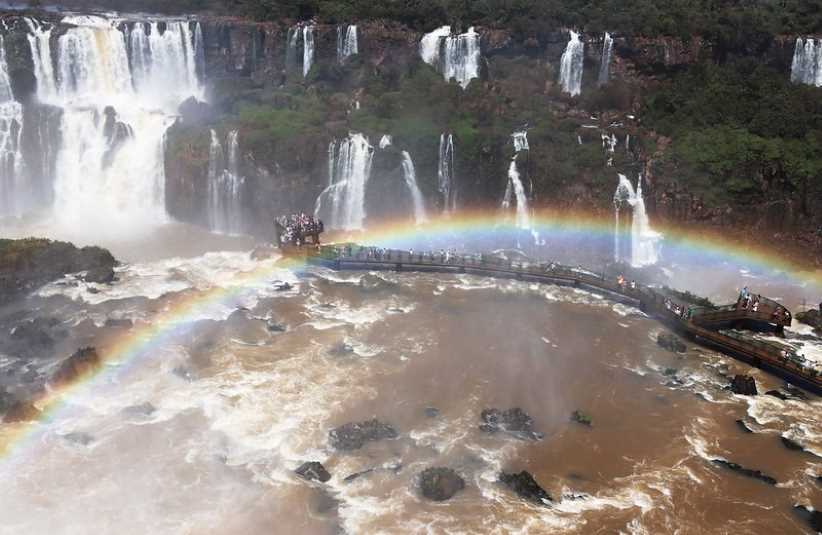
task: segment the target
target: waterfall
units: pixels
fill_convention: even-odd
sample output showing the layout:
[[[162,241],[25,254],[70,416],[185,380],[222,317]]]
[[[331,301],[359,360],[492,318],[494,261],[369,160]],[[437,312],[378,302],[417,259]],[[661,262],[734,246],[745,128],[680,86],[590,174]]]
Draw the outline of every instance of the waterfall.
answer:
[[[337,26],[337,55],[338,63],[342,64],[350,57],[358,54],[358,42],[357,25],[349,25],[347,26]]]
[[[607,166],[612,168],[615,151],[618,141],[615,134],[610,134],[603,133],[601,136],[603,148],[605,149],[607,158]]]
[[[303,27],[303,76],[306,78],[313,64],[315,54],[314,39],[314,25],[307,25]]]
[[[795,83],[800,83],[818,86],[822,86],[822,41],[818,41],[811,38],[804,39],[799,37],[796,41],[791,70],[791,81]]]
[[[581,92],[581,81],[583,72],[584,52],[584,45],[580,39],[578,32],[570,31],[570,39],[561,58],[560,75],[560,84],[564,92],[568,93],[572,96],[578,96]]]
[[[379,143],[379,147],[381,150],[386,148],[392,145],[393,143],[393,139],[391,135],[387,134],[383,135]]]
[[[529,146],[527,136],[527,131],[520,131],[518,132],[514,132],[511,136],[514,145],[515,151],[517,153],[524,150],[529,150]]]
[[[516,212],[515,223],[518,228],[523,229],[530,229],[531,227],[527,195],[518,170],[515,156],[511,161],[508,172],[508,181],[502,204],[502,208],[507,211],[510,208],[512,200],[516,200]]]
[[[418,225],[424,223],[428,220],[425,208],[423,196],[417,184],[415,168],[410,155],[407,151],[402,151],[402,158],[403,156],[402,166],[404,178],[406,184],[412,197],[415,221]]]
[[[208,218],[209,228],[214,231],[227,234],[238,234],[243,231],[242,204],[242,196],[245,180],[240,176],[239,165],[239,154],[238,131],[234,129],[228,133],[226,143],[228,148],[227,157],[216,131],[212,129],[209,153],[208,178]]]
[[[451,26],[443,26],[432,32],[424,35],[420,43],[420,56],[425,62],[438,68],[442,73],[447,82],[454,78],[464,90],[472,79],[479,77],[481,54],[479,36],[471,26],[465,34],[451,35]]]
[[[443,199],[443,212],[450,212],[456,210],[456,201],[457,197],[455,183],[455,152],[452,133],[447,135],[443,132],[440,139],[438,169],[438,190],[441,194]]]
[[[328,150],[329,186],[319,195],[315,207],[315,217],[325,219],[329,229],[360,230],[364,228],[366,214],[365,209],[365,191],[370,176],[374,151],[367,138],[359,133],[350,133],[348,137],[340,142],[332,141]]]
[[[619,240],[619,209],[626,203],[632,207],[633,213],[631,229],[631,265],[635,267],[642,267],[657,263],[659,256],[659,242],[663,236],[652,229],[647,215],[642,190],[642,175],[639,176],[636,191],[625,175],[620,174],[618,187],[614,195],[615,214],[615,260],[620,261]]]
[[[289,71],[295,67],[297,55],[297,48],[302,29],[301,24],[288,29],[286,43],[286,69]]]
[[[23,109],[21,104],[14,100],[8,68],[4,38],[0,34],[0,216],[13,215],[20,215],[23,209],[30,199],[28,198],[29,192],[24,184],[22,155],[20,150],[23,125]]]
[[[610,66],[613,44],[613,40],[610,33],[606,32],[604,37],[602,54],[598,79],[598,85],[602,86],[608,83]]]
[[[172,21],[136,23],[130,31],[118,21],[98,16],[64,17],[64,23],[72,25],[56,40],[56,50],[52,51],[51,30],[44,30],[39,22],[30,19],[28,38],[34,63],[38,100],[61,108],[60,141],[56,153],[53,209],[56,227],[73,236],[132,235],[165,221],[165,182],[164,147],[166,130],[174,122],[180,102],[192,96],[202,99],[203,91],[196,66],[203,61],[195,44],[199,23]]]

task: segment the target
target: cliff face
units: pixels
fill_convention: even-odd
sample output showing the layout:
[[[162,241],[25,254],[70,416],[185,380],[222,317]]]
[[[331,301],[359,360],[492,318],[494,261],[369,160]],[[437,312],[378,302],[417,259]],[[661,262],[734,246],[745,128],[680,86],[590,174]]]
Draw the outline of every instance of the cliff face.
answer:
[[[614,32],[607,84],[600,84],[604,34],[583,34],[582,94],[571,98],[559,85],[561,62],[569,40],[568,30],[552,29],[524,35],[505,28],[479,27],[481,55],[478,76],[464,88],[444,80],[438,69],[420,60],[421,33],[390,19],[358,22],[358,54],[340,62],[337,56],[338,25],[313,24],[314,54],[312,67],[304,77],[302,35],[297,35],[298,47],[288,51],[294,25],[290,23],[258,22],[237,18],[200,16],[205,58],[202,70],[208,104],[187,101],[166,139],[166,208],[173,218],[208,225],[212,130],[225,152],[229,133],[237,131],[237,173],[242,179],[242,230],[268,237],[273,215],[296,210],[313,211],[318,196],[329,185],[329,144],[354,132],[366,134],[375,150],[366,199],[367,218],[411,214],[411,205],[403,179],[401,150],[411,153],[419,185],[430,211],[439,211],[444,203],[437,185],[440,135],[453,135],[455,150],[454,172],[460,206],[499,206],[505,191],[513,149],[511,133],[527,127],[530,151],[518,157],[518,168],[533,206],[611,212],[617,172],[645,177],[649,209],[655,218],[714,226],[731,224],[752,229],[765,228],[808,240],[819,223],[820,203],[812,182],[788,180],[791,170],[770,162],[744,170],[750,186],[742,197],[715,196],[696,176],[701,170],[684,167],[677,136],[657,129],[659,109],[673,114],[682,102],[659,97],[684,73],[700,66],[754,60],[788,83],[795,36],[777,36],[731,47],[696,36],[686,41],[669,37],[645,37]],[[60,130],[60,110],[36,102],[34,68],[22,13],[6,14],[5,46],[16,99],[25,103],[23,150],[40,199],[49,199]],[[55,14],[36,14],[54,24],[53,44],[65,29]],[[375,149],[385,133],[395,138],[392,147]],[[129,30],[135,22],[127,18],[119,24]]]

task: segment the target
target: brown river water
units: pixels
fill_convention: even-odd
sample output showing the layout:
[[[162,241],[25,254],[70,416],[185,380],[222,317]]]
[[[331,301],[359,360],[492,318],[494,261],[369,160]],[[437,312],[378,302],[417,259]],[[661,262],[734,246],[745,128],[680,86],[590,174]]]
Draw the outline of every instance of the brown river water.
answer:
[[[655,344],[663,326],[638,310],[580,290],[456,275],[337,273],[317,267],[300,273],[273,267],[271,276],[242,300],[203,310],[199,321],[151,346],[151,354],[119,373],[103,374],[90,385],[91,395],[77,395],[0,464],[0,533],[118,534],[551,533],[811,533],[809,524],[792,510],[797,504],[822,508],[822,404],[819,398],[781,400],[771,396],[739,397],[725,388],[733,373],[753,374],[760,392],[783,387],[781,380],[689,342],[686,354],[673,354]],[[86,287],[51,286],[30,301],[32,315],[47,309],[73,328],[66,348],[89,342],[104,350],[122,338],[122,331],[102,326],[107,317],[130,318],[138,328],[183,299],[217,286],[230,286],[239,273],[260,266],[244,251],[136,262],[119,268],[120,282],[91,294]],[[396,427],[400,437],[371,443],[351,453],[330,448],[328,432],[336,426],[375,417]],[[492,407],[525,409],[545,438],[535,441],[479,430],[481,410]],[[464,478],[467,487],[448,502],[434,503],[419,496],[417,474],[431,466],[451,467]],[[529,504],[497,482],[499,472],[528,470],[555,500],[549,508]],[[292,472],[302,461],[321,460],[333,477],[327,484],[305,482]],[[710,462],[722,458],[776,478],[775,487]],[[592,416],[591,428],[569,420],[574,409]],[[802,444],[808,451],[792,451],[781,443],[782,434]],[[294,288],[277,292],[273,281],[288,280]],[[737,421],[742,419],[755,433],[744,433]],[[348,483],[347,475],[374,469]],[[133,409],[150,402],[153,412]],[[0,435],[16,430],[0,424]]]

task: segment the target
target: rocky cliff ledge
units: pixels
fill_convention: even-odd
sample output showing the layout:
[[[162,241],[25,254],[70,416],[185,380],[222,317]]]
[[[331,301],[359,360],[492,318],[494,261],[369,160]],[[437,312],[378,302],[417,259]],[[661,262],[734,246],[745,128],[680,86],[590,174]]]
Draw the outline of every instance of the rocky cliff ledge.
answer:
[[[90,247],[78,248],[69,243],[31,238],[33,239],[13,240],[0,239],[0,304],[8,303],[14,299],[43,285],[58,279],[68,274],[84,272],[84,280],[88,282],[105,283],[113,281],[116,261],[109,251],[98,247]]]

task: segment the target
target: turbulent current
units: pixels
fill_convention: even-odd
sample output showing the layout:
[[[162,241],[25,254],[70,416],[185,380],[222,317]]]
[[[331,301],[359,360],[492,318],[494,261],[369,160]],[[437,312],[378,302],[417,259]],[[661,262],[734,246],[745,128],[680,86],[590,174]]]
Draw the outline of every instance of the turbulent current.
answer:
[[[661,326],[637,310],[580,290],[455,275],[336,273],[319,268],[292,271],[274,259],[254,261],[247,252],[225,252],[122,265],[115,285],[49,285],[28,301],[32,310],[49,309],[59,320],[53,332],[59,350],[94,342],[100,351],[132,352],[92,382],[74,390],[65,404],[0,462],[0,533],[334,533],[640,533],[701,532],[800,533],[805,525],[790,512],[795,503],[819,502],[822,441],[819,399],[734,396],[725,387],[730,375],[751,369],[731,359],[691,345],[682,356],[665,351],[654,342]],[[394,426],[399,435],[346,452],[333,449],[328,432],[336,426],[375,418]],[[480,412],[491,407],[525,409],[544,438],[534,441],[502,432],[489,434],[480,430]],[[449,502],[435,505],[418,495],[417,474],[430,466],[451,466],[466,480],[465,489]],[[529,504],[497,481],[500,472],[528,470],[555,500],[550,507]],[[20,362],[0,356],[2,382],[49,371],[49,361]],[[304,461],[321,461],[332,476],[326,484],[307,483],[293,473]],[[762,471],[779,481],[775,487],[725,469],[712,460],[723,459]],[[753,369],[760,392],[783,386],[775,378]],[[812,453],[787,450],[779,436],[793,437]],[[569,421],[573,410],[585,411],[593,420],[591,427]],[[162,335],[159,341],[142,338],[149,323]],[[755,433],[744,433],[734,420],[743,420]],[[0,424],[0,439],[16,428]],[[112,323],[111,319],[133,321],[133,327]],[[788,333],[801,344],[802,330]]]

